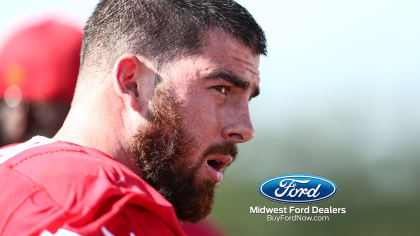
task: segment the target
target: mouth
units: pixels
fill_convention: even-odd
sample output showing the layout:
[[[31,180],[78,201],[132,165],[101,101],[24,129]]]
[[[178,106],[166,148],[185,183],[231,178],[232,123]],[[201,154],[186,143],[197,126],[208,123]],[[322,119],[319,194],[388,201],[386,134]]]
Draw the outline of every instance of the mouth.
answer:
[[[233,160],[233,158],[229,155],[215,155],[217,156],[213,156],[208,159],[207,160],[207,168],[210,174],[210,176],[214,181],[218,183],[222,181],[223,177],[223,172],[225,168],[229,165],[230,165]]]

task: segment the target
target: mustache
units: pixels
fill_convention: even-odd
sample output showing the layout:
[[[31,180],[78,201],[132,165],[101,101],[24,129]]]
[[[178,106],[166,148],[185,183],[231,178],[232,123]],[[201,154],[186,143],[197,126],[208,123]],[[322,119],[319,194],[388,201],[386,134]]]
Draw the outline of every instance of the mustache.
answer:
[[[214,154],[229,155],[233,157],[233,161],[235,160],[238,153],[237,145],[227,141],[222,143],[217,144],[213,144],[204,152],[203,157]]]

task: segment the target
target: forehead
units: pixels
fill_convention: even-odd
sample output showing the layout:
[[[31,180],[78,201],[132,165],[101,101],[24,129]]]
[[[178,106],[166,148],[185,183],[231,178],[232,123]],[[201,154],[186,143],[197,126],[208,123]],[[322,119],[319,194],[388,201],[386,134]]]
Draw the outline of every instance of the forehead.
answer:
[[[235,63],[243,69],[259,77],[259,60],[260,56],[253,53],[251,49],[246,46],[241,42],[232,37],[230,34],[217,30],[211,30],[206,33],[205,45],[203,49],[203,54],[211,57],[216,59],[227,60],[228,63]]]
[[[258,68],[259,66],[260,56],[252,52],[252,50],[239,41],[234,38],[229,34],[218,30],[209,30],[206,35],[204,45],[198,54],[193,55],[182,58],[171,64],[170,69],[169,68],[171,74],[175,73],[179,75],[182,74],[184,75],[177,79],[197,78],[198,79],[212,73],[220,71],[225,71],[234,74],[244,80],[257,87],[260,81]],[[190,74],[191,76],[185,75]]]

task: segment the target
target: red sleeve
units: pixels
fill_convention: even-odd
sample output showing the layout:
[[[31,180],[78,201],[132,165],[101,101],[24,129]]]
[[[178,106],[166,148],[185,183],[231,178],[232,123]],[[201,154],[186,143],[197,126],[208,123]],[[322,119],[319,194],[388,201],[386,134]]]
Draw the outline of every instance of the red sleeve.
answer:
[[[53,203],[44,192],[38,191],[23,202],[18,209],[15,209],[13,216],[8,219],[5,227],[2,231],[1,235],[43,235],[41,236],[58,235],[62,236],[77,235],[107,236],[118,235],[136,236],[145,235],[158,236],[183,235],[183,233],[175,230],[157,215],[147,210],[128,203],[129,201],[128,197],[120,199],[108,199],[100,203],[101,209],[96,215],[88,219],[69,216]],[[69,234],[70,232],[75,234]]]
[[[143,210],[139,210],[138,208],[131,206],[126,206],[113,217],[107,221],[104,225],[100,227],[100,232],[96,235],[106,235],[103,231],[107,231],[113,235],[134,235],[138,236],[145,235],[155,235],[157,236],[176,235],[168,226],[155,215],[153,213]]]
[[[137,236],[149,235],[154,236],[179,235],[168,225],[155,214],[144,209],[142,209],[132,205],[126,205],[117,210],[111,210],[97,219],[88,222],[82,225],[65,223],[58,229],[54,227],[46,227],[47,231],[54,235],[61,235],[60,232],[64,230],[68,232],[76,233],[75,235],[109,236],[120,236],[118,235]],[[114,204],[118,206],[118,203]]]
[[[106,156],[95,151],[73,147],[66,144],[61,143],[40,148],[36,151],[25,151],[0,166],[0,215],[0,235],[61,235],[60,231],[73,232],[77,235],[103,235],[107,236],[116,235],[185,235],[172,207],[158,192],[125,167]]]

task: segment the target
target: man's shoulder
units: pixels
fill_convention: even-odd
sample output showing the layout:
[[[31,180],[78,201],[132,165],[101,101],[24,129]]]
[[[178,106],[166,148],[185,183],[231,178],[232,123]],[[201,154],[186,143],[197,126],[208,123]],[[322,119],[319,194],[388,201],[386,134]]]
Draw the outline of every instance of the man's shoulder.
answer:
[[[149,200],[171,208],[171,206],[159,193],[129,169],[105,154],[95,149],[85,147],[70,143],[43,138],[39,138],[12,147],[0,150],[0,160],[4,160],[0,166],[0,176],[3,180],[1,185],[13,185],[19,182],[30,185],[34,188],[40,189],[48,194],[52,200],[69,210],[74,210],[79,211],[78,207],[91,206],[97,202],[112,196],[124,196],[128,194],[140,196],[145,200]]]
[[[0,159],[4,161],[1,167],[2,171],[1,174],[3,178],[10,179],[10,185],[17,181],[15,177],[19,177],[19,181],[29,184],[46,192],[55,201],[60,205],[66,205],[68,200],[74,198],[80,204],[96,200],[111,191],[118,192],[123,192],[135,186],[141,186],[145,183],[132,172],[105,154],[97,150],[65,142],[57,141],[37,137],[39,138],[8,148],[0,150]],[[122,184],[127,182],[127,178],[131,184]],[[14,176],[14,181],[9,177]]]
[[[129,214],[138,217],[149,211],[162,221],[174,228],[178,228],[172,206],[155,190],[127,168],[100,151],[69,143],[47,139],[41,139],[12,146],[5,149],[0,149],[0,188],[8,190],[0,194],[1,205],[7,206],[4,216],[17,216],[9,219],[9,223],[15,219],[36,219],[35,215],[52,217],[50,221],[45,220],[45,226],[38,224],[37,228],[50,228],[54,230],[69,220],[76,222],[81,225],[87,225],[95,219],[102,218],[112,218],[122,213],[122,208],[127,213],[130,205],[135,210]],[[35,214],[32,212],[44,212]]]
[[[53,162],[58,161],[71,166],[74,165],[80,165],[82,161],[83,164],[92,165],[102,163],[111,163],[112,158],[97,150],[66,142],[50,139],[43,137],[37,136],[26,142],[19,144],[6,146],[0,149],[0,164],[5,164],[13,168],[17,167],[28,161],[35,161],[41,164],[48,162]]]
[[[0,149],[0,164],[23,174],[29,177],[32,176],[36,177],[45,176],[51,177],[56,175],[74,177],[73,182],[79,178],[76,177],[85,177],[91,175],[97,175],[99,170],[108,169],[120,169],[124,172],[130,171],[107,155],[95,149],[89,148],[66,142],[49,139],[41,137],[36,137],[24,143]]]

